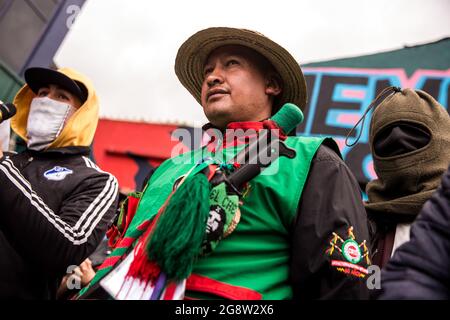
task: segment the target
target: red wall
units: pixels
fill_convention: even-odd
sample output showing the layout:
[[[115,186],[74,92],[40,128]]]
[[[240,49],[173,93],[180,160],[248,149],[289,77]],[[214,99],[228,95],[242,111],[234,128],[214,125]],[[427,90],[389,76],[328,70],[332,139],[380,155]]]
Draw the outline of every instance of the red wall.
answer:
[[[159,165],[161,162],[170,157],[172,148],[180,142],[171,140],[171,133],[178,126],[170,125],[148,124],[123,121],[107,120],[100,120],[94,140],[93,153],[94,159],[101,169],[110,172],[116,176],[119,182],[120,190],[125,193],[140,187],[140,184],[147,175],[149,171]]]

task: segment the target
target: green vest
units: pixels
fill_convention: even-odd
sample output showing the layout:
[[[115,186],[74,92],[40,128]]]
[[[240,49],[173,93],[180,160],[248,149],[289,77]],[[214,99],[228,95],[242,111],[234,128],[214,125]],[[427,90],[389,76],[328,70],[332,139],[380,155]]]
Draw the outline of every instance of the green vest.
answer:
[[[303,137],[288,137],[285,141],[286,145],[296,150],[296,157],[292,159],[280,157],[258,176],[251,180],[249,192],[244,196],[240,221],[233,233],[221,241],[214,251],[208,256],[198,258],[193,273],[232,285],[248,288],[260,293],[263,299],[291,299],[292,289],[289,283],[290,231],[297,213],[297,208],[313,157],[325,138]],[[143,195],[136,213],[125,236],[134,237],[138,234],[137,227],[154,216],[172,191],[174,182],[192,168],[203,158],[214,155],[202,148],[167,160],[155,171]],[[243,148],[234,147],[223,150],[223,156],[227,161]],[[97,273],[93,283],[102,277],[111,268],[106,268]],[[113,251],[112,256],[122,255],[127,249],[121,248]],[[208,297],[190,292],[190,297]]]

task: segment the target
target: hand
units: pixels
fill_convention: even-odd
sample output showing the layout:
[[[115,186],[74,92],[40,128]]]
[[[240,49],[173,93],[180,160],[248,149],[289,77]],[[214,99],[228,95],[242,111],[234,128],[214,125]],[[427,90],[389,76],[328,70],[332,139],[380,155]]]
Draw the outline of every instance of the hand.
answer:
[[[87,257],[80,265],[80,266],[75,268],[74,271],[80,278],[81,282],[81,286],[84,287],[93,279],[96,273],[92,266],[92,261],[88,258]]]
[[[86,286],[92,280],[95,275],[95,271],[92,267],[92,262],[88,257],[87,259],[80,264],[80,265],[73,269],[72,273],[64,276],[58,289],[56,294],[57,298],[61,298],[66,292],[69,288],[72,289],[70,284],[74,284],[74,280],[79,283],[79,287],[76,289],[80,289]]]

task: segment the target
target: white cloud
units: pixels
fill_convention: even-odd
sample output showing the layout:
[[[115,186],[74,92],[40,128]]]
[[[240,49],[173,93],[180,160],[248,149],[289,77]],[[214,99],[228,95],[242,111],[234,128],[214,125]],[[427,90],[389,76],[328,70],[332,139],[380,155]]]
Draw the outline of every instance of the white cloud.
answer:
[[[244,27],[261,32],[287,48],[301,64],[311,62],[396,49],[406,45],[429,42],[450,35],[450,0],[379,0],[375,1],[363,0],[301,0],[236,0],[218,1],[192,0],[188,1],[108,0],[88,0],[57,54],[55,61],[61,66],[70,66],[86,74],[93,80],[101,100],[101,116],[109,118],[154,122],[173,122],[199,125],[206,121],[201,108],[177,80],[173,70],[173,66],[177,50],[184,40],[197,31],[212,26]]]

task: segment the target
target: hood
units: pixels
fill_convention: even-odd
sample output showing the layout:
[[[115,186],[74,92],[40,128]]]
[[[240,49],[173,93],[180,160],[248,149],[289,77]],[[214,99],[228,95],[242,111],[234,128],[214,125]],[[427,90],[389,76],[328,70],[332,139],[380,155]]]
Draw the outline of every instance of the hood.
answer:
[[[450,117],[446,109],[427,93],[420,90],[404,89],[389,96],[377,106],[373,112],[370,126],[369,141],[374,163],[374,168],[378,178],[368,183],[366,190],[369,200],[365,205],[368,212],[372,217],[387,215],[400,221],[412,221],[419,212],[425,201],[429,199],[439,185],[441,177],[450,163]],[[398,139],[403,139],[406,145],[411,146],[398,153],[389,151],[392,155],[380,155],[383,144],[373,142],[394,127],[398,130],[395,134],[393,129],[390,138],[383,138],[385,142],[391,140],[390,148],[400,146],[402,142]],[[421,131],[428,138],[424,141],[417,133]],[[418,128],[417,132],[408,128]],[[416,144],[416,148],[410,148]],[[388,143],[385,148],[389,148]]]
[[[69,68],[57,69],[60,72],[71,78],[84,84],[88,91],[88,97],[82,106],[72,115],[59,135],[47,149],[76,146],[91,146],[98,122],[99,106],[98,99],[93,87],[92,83],[88,78]],[[11,119],[11,127],[23,140],[27,141],[26,132],[27,134],[27,122],[31,101],[36,95],[26,83],[18,92],[14,99],[14,103],[17,109],[17,114]]]

